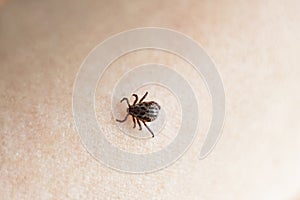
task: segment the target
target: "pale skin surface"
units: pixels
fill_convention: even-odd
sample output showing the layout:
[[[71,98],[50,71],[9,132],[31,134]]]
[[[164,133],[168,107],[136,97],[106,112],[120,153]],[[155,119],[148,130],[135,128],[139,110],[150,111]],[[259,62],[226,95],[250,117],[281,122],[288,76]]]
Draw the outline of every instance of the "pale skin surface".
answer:
[[[182,199],[300,199],[300,136],[299,115],[300,107],[299,80],[300,24],[299,1],[125,1],[25,1],[0,1],[0,143],[0,196],[6,199]],[[205,118],[205,111],[210,112],[209,108],[204,108],[204,125],[199,128],[199,136],[187,153],[172,166],[161,171],[145,175],[132,175],[115,171],[99,163],[85,150],[76,131],[72,113],[72,94],[73,84],[79,67],[91,49],[106,38],[121,31],[143,26],[156,26],[169,28],[185,33],[201,43],[217,65],[223,80],[227,99],[226,120],[222,137],[213,152],[205,160],[199,161],[197,157],[204,139],[209,120]],[[125,58],[130,65],[134,66],[155,57],[151,52],[145,58],[141,58],[142,54],[136,53],[135,59]],[[173,63],[176,59],[171,56],[162,55],[160,62]],[[100,90],[96,100],[107,102]],[[200,89],[196,95],[200,97],[207,94]],[[119,68],[120,75],[127,66]],[[109,125],[115,126],[116,122],[112,120]],[[95,108],[101,110],[101,102]],[[183,73],[189,74],[188,67]]]

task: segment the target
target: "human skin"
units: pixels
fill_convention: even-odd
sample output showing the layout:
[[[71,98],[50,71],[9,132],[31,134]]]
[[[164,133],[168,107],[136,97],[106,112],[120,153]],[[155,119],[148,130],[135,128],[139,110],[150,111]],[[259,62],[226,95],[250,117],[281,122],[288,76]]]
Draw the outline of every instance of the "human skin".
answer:
[[[300,199],[300,128],[299,123],[300,99],[299,88],[300,17],[298,1],[159,1],[38,1],[0,1],[0,182],[0,196],[6,199],[183,199]],[[76,130],[72,112],[72,99],[73,85],[80,66],[90,51],[102,41],[114,34],[133,28],[150,26],[169,28],[186,34],[201,44],[215,62],[223,81],[226,97],[226,118],[221,138],[210,155],[202,161],[197,159],[209,125],[210,107],[207,93],[202,85],[194,77],[190,68],[174,56],[150,51],[137,52],[111,64],[116,67],[114,73],[121,76],[126,67],[133,67],[154,60],[167,64],[181,63],[177,70],[189,77],[195,88],[200,87],[195,92],[203,109],[201,115],[202,123],[199,129],[199,135],[189,150],[174,165],[154,173],[134,175],[113,170],[98,162],[85,149]],[[98,89],[96,94],[98,116],[99,121],[111,116],[101,114],[104,105],[110,101]],[[107,77],[100,83],[110,89],[111,80]],[[135,151],[132,145],[118,143],[120,147]],[[112,119],[106,126],[117,126]],[[147,151],[141,147],[139,151]],[[118,138],[112,138],[117,142]]]

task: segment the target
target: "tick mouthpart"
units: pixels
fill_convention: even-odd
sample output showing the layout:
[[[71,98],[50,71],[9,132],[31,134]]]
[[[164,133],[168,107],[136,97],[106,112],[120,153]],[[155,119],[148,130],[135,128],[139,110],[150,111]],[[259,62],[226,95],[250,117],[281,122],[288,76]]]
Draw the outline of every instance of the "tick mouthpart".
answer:
[[[127,114],[129,112],[129,108],[127,108],[126,112],[127,110]]]

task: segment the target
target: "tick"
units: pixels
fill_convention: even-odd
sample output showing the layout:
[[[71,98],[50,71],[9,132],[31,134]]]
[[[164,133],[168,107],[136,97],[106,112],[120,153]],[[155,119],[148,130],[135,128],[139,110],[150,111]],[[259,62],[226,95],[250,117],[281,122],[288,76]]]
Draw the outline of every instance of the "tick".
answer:
[[[116,121],[122,123],[126,121],[129,115],[131,115],[134,124],[133,127],[134,129],[136,126],[136,122],[137,122],[139,126],[139,130],[143,130],[140,121],[142,121],[145,126],[152,135],[153,138],[155,136],[154,135],[150,128],[147,126],[146,122],[151,122],[155,120],[158,116],[160,108],[160,105],[154,101],[144,102],[143,101],[146,97],[148,93],[147,91],[137,104],[138,99],[138,95],[134,94],[131,95],[135,97],[135,99],[134,103],[130,106],[128,98],[124,97],[120,102],[121,103],[126,100],[128,106],[127,110],[127,114],[125,118],[121,120],[116,119]]]

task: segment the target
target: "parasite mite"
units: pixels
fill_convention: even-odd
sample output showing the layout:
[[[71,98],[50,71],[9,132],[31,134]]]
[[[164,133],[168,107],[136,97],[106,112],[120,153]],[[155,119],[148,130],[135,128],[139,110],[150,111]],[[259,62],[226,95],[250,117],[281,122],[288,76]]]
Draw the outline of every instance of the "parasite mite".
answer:
[[[138,104],[137,105],[138,97],[135,93],[131,95],[135,97],[135,99],[134,103],[130,106],[128,98],[124,98],[120,101],[121,103],[125,100],[126,101],[128,106],[127,110],[127,114],[125,118],[121,120],[116,119],[116,121],[122,123],[126,121],[129,115],[131,115],[134,124],[133,128],[137,127],[136,126],[136,120],[139,126],[139,130],[143,130],[140,121],[142,121],[145,126],[152,135],[153,138],[154,136],[154,135],[150,128],[147,126],[146,122],[150,122],[155,120],[158,116],[160,108],[160,105],[154,101],[144,102],[143,101],[146,97],[148,93],[147,91],[142,98],[140,100]]]

